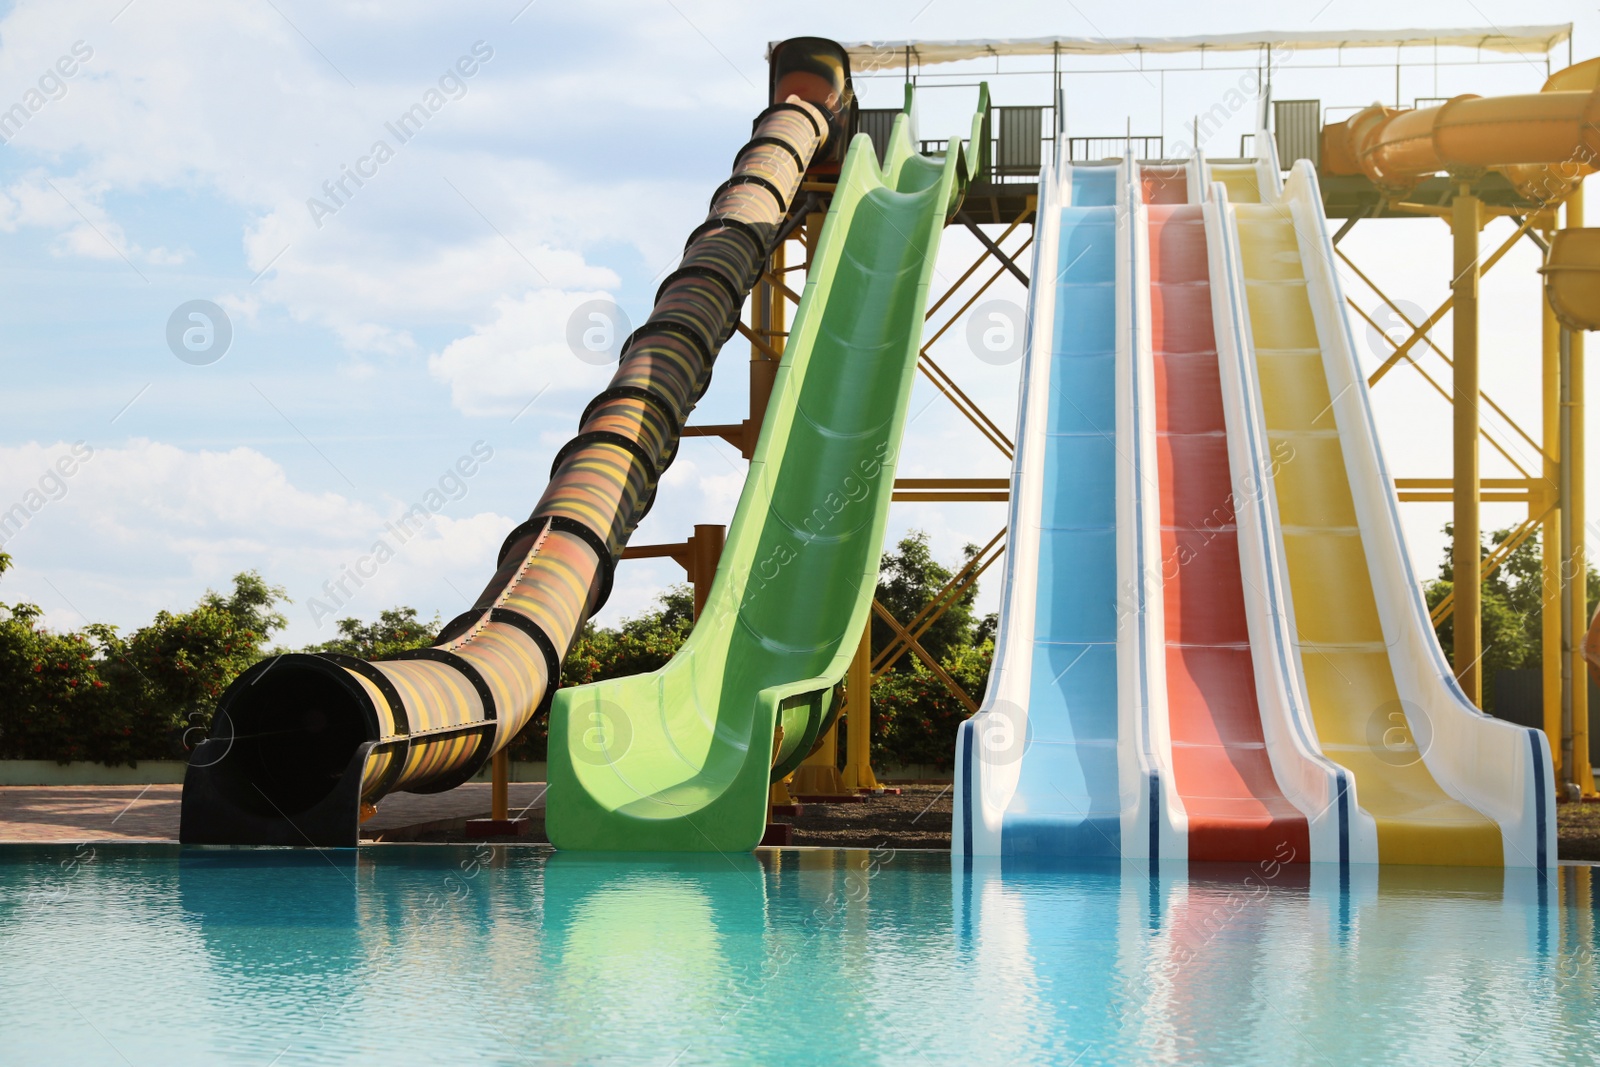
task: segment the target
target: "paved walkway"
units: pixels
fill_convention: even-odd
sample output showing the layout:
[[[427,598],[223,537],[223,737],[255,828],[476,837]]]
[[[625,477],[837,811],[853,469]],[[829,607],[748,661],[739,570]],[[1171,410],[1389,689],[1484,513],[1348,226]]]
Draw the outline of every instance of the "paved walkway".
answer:
[[[0,786],[0,842],[103,841],[176,841],[179,832],[181,786],[172,783],[143,786]],[[380,802],[378,813],[362,826],[363,836],[403,837],[422,828],[434,828],[489,814],[491,796],[489,783],[469,783],[441,794],[395,793]],[[523,809],[542,812],[544,783],[513,783],[510,789],[510,806],[513,817]]]

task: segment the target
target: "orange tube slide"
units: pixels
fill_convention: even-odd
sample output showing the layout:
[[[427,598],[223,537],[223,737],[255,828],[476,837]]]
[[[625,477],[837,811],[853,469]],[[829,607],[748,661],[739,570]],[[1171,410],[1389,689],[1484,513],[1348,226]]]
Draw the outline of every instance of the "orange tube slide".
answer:
[[[1584,176],[1600,168],[1600,61],[1599,57],[1555,73],[1539,93],[1484,98],[1465,94],[1436,107],[1399,111],[1374,104],[1343,123],[1326,126],[1323,131],[1322,170],[1332,174],[1365,174],[1377,185],[1392,192],[1406,192],[1422,178],[1443,171],[1455,173],[1495,169],[1505,174],[1525,197],[1544,203],[1560,201]]]

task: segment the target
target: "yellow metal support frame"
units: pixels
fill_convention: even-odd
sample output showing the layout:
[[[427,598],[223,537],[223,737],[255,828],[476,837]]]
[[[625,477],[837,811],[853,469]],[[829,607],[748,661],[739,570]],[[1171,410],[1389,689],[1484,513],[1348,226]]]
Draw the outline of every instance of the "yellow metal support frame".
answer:
[[[1484,259],[1477,238],[1487,218],[1511,211],[1485,207],[1464,183],[1448,207],[1417,207],[1417,211],[1446,218],[1453,232],[1452,295],[1421,323],[1414,322],[1346,253],[1335,253],[1411,330],[1367,381],[1373,387],[1401,360],[1409,362],[1432,388],[1452,404],[1452,479],[1396,479],[1400,501],[1451,502],[1453,510],[1452,568],[1458,575],[1476,568],[1482,582],[1538,529],[1541,540],[1541,624],[1542,722],[1553,752],[1557,778],[1585,797],[1596,797],[1588,744],[1588,667],[1582,652],[1588,624],[1585,531],[1585,372],[1582,334],[1562,332],[1546,302],[1541,301],[1541,442],[1537,442],[1479,386],[1478,308],[1481,278],[1536,226],[1548,244],[1562,209],[1549,207],[1518,219],[1517,230]],[[1481,589],[1458,581],[1451,594],[1431,612],[1435,624],[1455,615],[1457,676],[1468,696],[1481,705]],[[1525,503],[1529,516],[1489,556],[1481,558],[1481,503]],[[1533,472],[1480,421],[1479,402],[1495,413],[1538,457],[1540,470]],[[1485,441],[1522,477],[1481,479],[1478,441]],[[1454,372],[1449,391],[1417,362],[1413,350],[1421,344],[1431,348]],[[1429,332],[1451,312],[1454,358],[1439,348]],[[1566,199],[1564,225],[1583,226],[1583,192],[1580,188]],[[1385,333],[1353,299],[1346,301],[1358,316],[1381,334]]]
[[[1479,234],[1484,222],[1480,201],[1464,185],[1453,201],[1451,223],[1454,253],[1453,307],[1452,311],[1454,367],[1452,395],[1453,411],[1453,523],[1452,568],[1455,575],[1475,576],[1479,572],[1481,553],[1479,420]],[[1454,663],[1456,677],[1467,698],[1476,706],[1482,706],[1481,584],[1470,580],[1455,582]]]
[[[1564,716],[1562,746],[1572,756],[1565,766],[1566,781],[1572,782],[1583,797],[1596,797],[1589,742],[1588,666],[1583,654],[1583,644],[1590,621],[1587,602],[1586,499],[1586,435],[1584,333],[1570,330],[1565,340],[1568,349],[1567,416],[1568,428],[1565,456],[1569,516],[1565,525],[1569,535],[1562,543],[1568,557],[1563,571],[1570,590],[1570,644],[1566,654],[1570,672],[1569,698],[1570,712]],[[1566,201],[1566,226],[1573,229],[1584,226],[1584,197],[1581,185]]]

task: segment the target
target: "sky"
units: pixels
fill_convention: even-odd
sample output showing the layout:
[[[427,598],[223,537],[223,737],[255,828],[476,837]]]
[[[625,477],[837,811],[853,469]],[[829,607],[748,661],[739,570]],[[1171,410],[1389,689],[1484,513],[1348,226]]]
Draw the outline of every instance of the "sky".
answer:
[[[638,324],[764,103],[766,42],[804,33],[854,40],[1229,33],[1265,30],[1491,26],[1574,21],[1577,59],[1600,49],[1600,13],[1551,2],[1229,4],[932,2],[730,4],[685,0],[479,3],[129,0],[66,4],[57,0],[0,7],[0,514],[22,502],[28,521],[0,534],[17,567],[0,580],[0,602],[37,602],[58,629],[98,620],[131,630],[252,568],[288,592],[286,647],[329,640],[336,620],[403,604],[448,619],[468,605],[491,574],[502,537],[532,509],[553,458],[609,369],[574,355],[567,324],[585,301],[613,300]],[[1066,122],[1077,135],[1163,134],[1175,140],[1240,78],[1239,71],[1142,72],[1123,59],[1068,64]],[[1537,438],[1538,258],[1527,244],[1484,280],[1484,385]],[[686,441],[634,543],[681,541],[696,522],[728,522],[744,479],[744,461],[720,440]],[[1428,311],[1447,294],[1450,238],[1440,222],[1362,223],[1341,246],[1392,294]],[[1391,467],[1397,476],[1449,475],[1449,408],[1412,372],[1398,372],[1372,394]],[[1010,465],[919,379],[899,475],[1004,477]],[[1279,68],[1273,95],[1355,107],[1395,94],[1394,55],[1347,54],[1348,70],[1318,69],[1338,57],[1304,52]],[[921,136],[958,135],[984,74],[998,104],[1049,104],[1049,77],[1000,75],[981,63],[922,80]],[[1468,67],[1472,53],[1410,58],[1401,97],[1535,91],[1544,78],[1543,56]],[[1003,504],[894,505],[890,537],[920,528],[947,562],[1004,526]],[[1003,428],[1015,425],[1017,368],[977,358],[961,321],[933,349],[936,358]],[[623,562],[603,623],[641,612],[681,571],[668,560]],[[730,343],[694,422],[733,422],[744,416],[747,351]],[[429,521],[345,597],[327,593],[417,503]],[[1403,513],[1418,572],[1434,573],[1448,506],[1406,505]],[[978,251],[972,238],[950,230],[940,255],[940,279],[954,280]],[[899,106],[902,74],[857,80],[864,107]],[[1230,156],[1254,123],[1247,107],[1206,148]],[[1515,522],[1516,507],[1485,507],[1486,526]],[[1006,279],[989,296],[1022,305],[1022,286]],[[1352,297],[1374,309],[1378,300],[1347,276]],[[1485,477],[1510,473],[1486,457]],[[1448,320],[1435,336],[1448,352]]]

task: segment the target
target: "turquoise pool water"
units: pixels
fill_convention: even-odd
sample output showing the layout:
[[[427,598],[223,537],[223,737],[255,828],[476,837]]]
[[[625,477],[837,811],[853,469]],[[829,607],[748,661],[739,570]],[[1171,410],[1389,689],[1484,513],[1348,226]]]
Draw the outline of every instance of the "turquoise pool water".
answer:
[[[1563,868],[1542,887],[1529,872],[1398,869],[1357,873],[1342,887],[1336,871],[1226,869],[1153,879],[1137,868],[953,872],[945,854],[803,850],[675,859],[597,858],[524,847],[380,846],[344,853],[102,846],[0,847],[0,1064],[681,1064],[1059,1063],[1416,1064],[1594,1063],[1600,1060],[1600,982],[1596,962],[1597,883],[1588,868]]]

